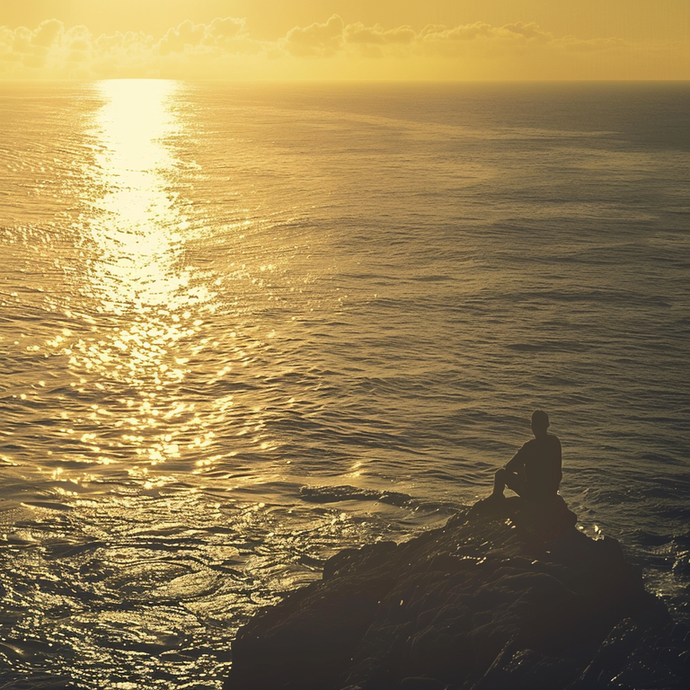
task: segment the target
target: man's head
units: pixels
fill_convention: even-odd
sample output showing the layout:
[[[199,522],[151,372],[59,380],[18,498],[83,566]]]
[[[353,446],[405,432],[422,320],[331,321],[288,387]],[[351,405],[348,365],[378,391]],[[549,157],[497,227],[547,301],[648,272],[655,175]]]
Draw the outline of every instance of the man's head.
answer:
[[[532,413],[531,422],[531,427],[535,436],[545,435],[549,426],[549,418],[547,413],[542,410],[536,410]]]

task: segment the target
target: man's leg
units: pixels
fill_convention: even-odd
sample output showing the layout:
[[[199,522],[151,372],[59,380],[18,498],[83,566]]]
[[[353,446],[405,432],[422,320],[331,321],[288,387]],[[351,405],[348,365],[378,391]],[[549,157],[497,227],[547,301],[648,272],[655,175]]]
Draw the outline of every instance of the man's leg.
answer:
[[[503,497],[503,492],[506,487],[512,490],[519,495],[521,495],[524,483],[522,476],[514,472],[503,469],[499,469],[495,474],[493,491],[492,496],[499,498]]]

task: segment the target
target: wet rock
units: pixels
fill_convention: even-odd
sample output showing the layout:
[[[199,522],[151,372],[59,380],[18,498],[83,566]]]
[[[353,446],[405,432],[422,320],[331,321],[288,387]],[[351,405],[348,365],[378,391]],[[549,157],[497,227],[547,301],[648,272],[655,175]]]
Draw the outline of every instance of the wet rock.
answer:
[[[531,690],[560,690],[568,686],[572,678],[576,677],[581,670],[581,666],[577,661],[566,658],[546,656],[530,649],[517,649],[511,641],[496,659],[484,676],[473,686],[472,690],[502,690],[506,688],[518,690],[523,688]]]
[[[400,685],[400,690],[444,690],[446,685],[436,679],[425,677],[409,677],[404,679]]]
[[[690,644],[690,631],[685,625],[671,624],[661,629],[644,625],[629,618],[616,625],[603,642],[577,683],[573,684],[573,690],[673,690],[687,689],[690,685],[690,666],[686,663]]]
[[[323,579],[293,593],[280,603],[256,616],[239,631],[233,646],[233,666],[225,690],[493,690],[529,688],[533,690],[585,690],[603,688],[690,688],[690,663],[687,631],[674,625],[662,602],[645,591],[640,572],[627,562],[616,540],[591,540],[574,528],[575,516],[561,503],[539,512],[517,500],[486,501],[450,519],[444,528],[431,531],[403,544],[383,543],[342,551],[325,563]]]

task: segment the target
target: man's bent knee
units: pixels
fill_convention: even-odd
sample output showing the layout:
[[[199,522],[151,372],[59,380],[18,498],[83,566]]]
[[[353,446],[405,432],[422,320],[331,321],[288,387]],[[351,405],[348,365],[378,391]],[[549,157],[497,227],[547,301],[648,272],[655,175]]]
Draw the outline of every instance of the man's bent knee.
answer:
[[[504,480],[507,473],[508,472],[504,469],[498,469],[495,473],[495,479],[500,480]]]

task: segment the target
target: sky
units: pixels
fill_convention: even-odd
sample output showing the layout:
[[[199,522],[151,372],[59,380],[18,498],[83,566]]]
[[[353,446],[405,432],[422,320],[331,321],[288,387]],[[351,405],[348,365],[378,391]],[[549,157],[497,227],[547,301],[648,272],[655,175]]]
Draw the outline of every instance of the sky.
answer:
[[[686,0],[0,0],[0,80],[28,79],[157,78],[248,80],[593,80],[690,80],[690,2]]]

